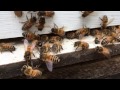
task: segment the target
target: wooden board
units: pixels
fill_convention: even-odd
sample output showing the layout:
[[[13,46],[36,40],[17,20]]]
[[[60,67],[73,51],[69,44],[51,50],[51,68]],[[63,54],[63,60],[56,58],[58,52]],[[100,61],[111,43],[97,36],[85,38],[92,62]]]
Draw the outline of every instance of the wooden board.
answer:
[[[109,24],[109,26],[114,25],[120,25],[120,11],[96,11],[86,18],[84,20],[81,16],[81,12],[79,11],[55,11],[55,16],[52,18],[47,18],[46,25],[44,26],[46,26],[42,32],[41,31],[37,33],[44,34],[52,32],[50,30],[51,28],[49,27],[53,27],[54,22],[55,23],[60,27],[65,26],[65,31],[76,30],[74,29],[82,28],[84,24],[85,25],[90,28],[100,27],[100,24],[101,22],[99,18],[100,17],[104,16],[102,15],[107,15],[109,19],[110,20],[114,18],[114,21],[113,22]],[[21,37],[22,37],[22,31],[21,29],[23,24],[19,22],[23,22],[26,21],[26,11],[24,11],[24,14],[22,18],[18,18],[15,16],[13,11],[0,11],[0,39],[10,38]],[[37,31],[38,30],[34,27],[30,29],[33,31]],[[30,17],[29,13],[28,15],[27,13],[28,17]]]

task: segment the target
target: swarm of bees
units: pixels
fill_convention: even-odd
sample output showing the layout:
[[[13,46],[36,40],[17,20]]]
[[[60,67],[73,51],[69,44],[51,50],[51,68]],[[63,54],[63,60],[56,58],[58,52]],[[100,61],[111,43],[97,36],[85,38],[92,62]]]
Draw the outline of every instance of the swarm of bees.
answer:
[[[90,43],[80,40],[86,36],[92,35],[91,33],[91,29],[87,27],[85,27],[78,29],[74,31],[65,32],[64,27],[58,27],[54,22],[54,24],[53,28],[50,29],[51,33],[49,34],[45,34],[41,35],[31,32],[30,30],[35,24],[35,27],[39,30],[37,31],[41,31],[44,29],[46,21],[46,17],[49,18],[53,17],[55,14],[55,12],[54,11],[33,11],[34,12],[35,12],[36,16],[32,16],[34,15],[31,13],[31,17],[29,19],[27,15],[26,14],[27,21],[21,23],[24,23],[22,27],[22,30],[26,32],[24,32],[22,34],[25,39],[24,42],[25,49],[24,58],[26,62],[26,65],[23,66],[21,70],[26,76],[33,77],[37,77],[42,75],[42,71],[41,71],[37,68],[38,69],[34,68],[34,66],[32,60],[32,56],[36,57],[35,56],[33,50],[36,49],[37,49],[40,55],[39,58],[39,60],[43,61],[46,65],[47,69],[51,72],[53,71],[53,64],[61,62],[60,61],[60,59],[56,54],[62,51],[64,48],[62,45],[64,38],[71,39],[78,39],[79,41],[74,42],[74,46],[75,50],[76,51],[80,49],[81,51],[88,50],[90,46],[89,44]],[[112,18],[110,21],[106,14],[101,19],[101,17],[99,18],[101,22],[101,28],[97,29],[94,29],[93,32],[95,38],[94,42],[96,43],[94,44],[101,44],[101,46],[97,46],[95,49],[95,52],[101,54],[107,58],[110,58],[111,56],[110,52],[112,51],[106,47],[107,45],[112,44],[115,42],[120,42],[120,26],[114,27],[108,27],[108,23],[109,25],[113,20]],[[11,51],[9,52],[15,51],[15,47],[13,45],[4,43],[1,43],[0,46],[0,51]],[[81,11],[82,13],[82,17],[84,18],[88,16],[93,13],[95,12],[93,11]],[[22,11],[14,11],[15,15],[18,17],[22,17],[23,13]],[[30,10],[28,13],[30,12],[31,12]]]

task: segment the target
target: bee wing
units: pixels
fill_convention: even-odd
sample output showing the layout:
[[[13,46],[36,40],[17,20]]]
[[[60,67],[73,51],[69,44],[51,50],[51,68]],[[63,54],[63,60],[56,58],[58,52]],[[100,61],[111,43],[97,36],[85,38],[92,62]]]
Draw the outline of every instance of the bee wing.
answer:
[[[46,61],[46,65],[49,71],[52,72],[53,70],[53,62],[51,61]]]
[[[25,50],[27,50],[27,48],[29,44],[28,40],[26,39],[25,38],[24,43]]]
[[[31,47],[31,51],[34,51],[32,50],[36,47],[36,43],[34,42],[32,42]]]
[[[106,24],[108,25],[113,22],[114,18],[113,18]]]

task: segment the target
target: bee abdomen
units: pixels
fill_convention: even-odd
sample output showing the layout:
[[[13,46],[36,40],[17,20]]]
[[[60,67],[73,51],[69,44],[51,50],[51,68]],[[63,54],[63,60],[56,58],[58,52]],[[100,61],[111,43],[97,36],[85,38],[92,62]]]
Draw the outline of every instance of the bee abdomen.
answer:
[[[53,58],[51,60],[55,63],[61,62],[60,61],[59,57],[52,55],[51,57]]]

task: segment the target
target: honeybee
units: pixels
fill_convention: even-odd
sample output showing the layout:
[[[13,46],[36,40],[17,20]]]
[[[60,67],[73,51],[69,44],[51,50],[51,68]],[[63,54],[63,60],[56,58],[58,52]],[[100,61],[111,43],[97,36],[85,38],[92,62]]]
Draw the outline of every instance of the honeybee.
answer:
[[[2,53],[4,51],[10,51],[11,53],[16,50],[15,46],[13,44],[9,43],[0,43],[0,52]]]
[[[108,18],[107,15],[104,15],[101,20],[101,17],[100,19],[102,22],[101,26],[103,30],[107,28],[107,25],[111,23],[114,19],[114,18],[109,21],[108,22]]]
[[[58,41],[62,41],[62,38],[59,36],[51,36],[49,40],[50,43],[54,43]]]
[[[103,47],[97,46],[96,49],[97,52],[103,54],[105,57],[110,58],[111,57],[110,53],[110,49],[109,49],[105,47]]]
[[[77,47],[76,50],[79,48],[82,48],[80,49],[85,50],[89,48],[89,44],[86,42],[80,41],[78,41],[74,43],[74,47]]]
[[[107,36],[104,38],[103,39],[101,43],[101,45],[105,46],[109,44],[110,43],[112,43],[112,45],[115,40],[116,39],[112,36]]]
[[[45,35],[39,35],[40,37],[40,41],[45,43],[49,40],[49,36],[44,34]]]
[[[21,69],[21,70],[26,76],[34,78],[42,75],[42,72],[40,70],[33,68],[30,66],[24,65]]]
[[[41,48],[41,53],[46,53],[51,51],[51,45],[48,43],[47,43],[43,44],[43,46]]]
[[[40,36],[39,38],[39,35],[34,34],[36,33],[29,32],[25,32],[21,34],[23,35],[23,37],[28,40],[39,40]]]
[[[87,28],[82,28],[77,30],[75,33],[77,39],[81,39],[82,38],[86,35],[89,35],[90,33],[90,29],[86,27]]]
[[[18,17],[22,17],[23,13],[22,11],[14,11],[15,15]]]
[[[74,39],[75,37],[75,31],[69,31],[71,32],[66,32],[66,38],[69,39]]]
[[[40,11],[36,14],[39,16],[44,16],[51,17],[56,13],[53,11]]]
[[[52,33],[56,34],[62,37],[64,37],[65,34],[64,27],[58,28],[59,27],[55,24],[54,23],[54,28],[51,29]]]
[[[32,64],[31,59],[32,55],[34,55],[35,58],[35,55],[33,53],[33,51],[36,46],[38,42],[38,40],[35,40],[31,42],[33,43],[29,44],[28,40],[25,39],[24,42],[25,50],[24,57],[26,61],[27,65],[29,65],[29,62],[33,67],[33,62]]]
[[[83,11],[85,12],[81,11],[83,13],[82,16],[82,17],[86,17],[95,11]]]
[[[45,62],[47,67],[50,72],[52,72],[53,68],[53,63],[57,63],[61,61],[60,60],[58,56],[52,55],[48,53],[45,53],[41,55],[40,58],[42,60]]]
[[[102,40],[104,36],[102,32],[98,30],[96,30],[94,31],[95,37],[95,41],[94,39],[95,43],[95,44],[99,44],[101,40]]]
[[[63,50],[62,44],[59,42],[55,42],[52,47],[52,51],[56,53],[61,52],[59,51]]]
[[[26,14],[27,21],[22,23],[24,23],[24,24],[22,28],[22,30],[28,30],[35,24],[37,20],[36,17],[32,16],[32,12],[31,14],[31,18],[29,20]]]
[[[41,16],[38,23],[37,22],[36,26],[38,29],[38,30],[42,31],[44,27],[46,20],[45,22],[45,17],[43,16]]]

